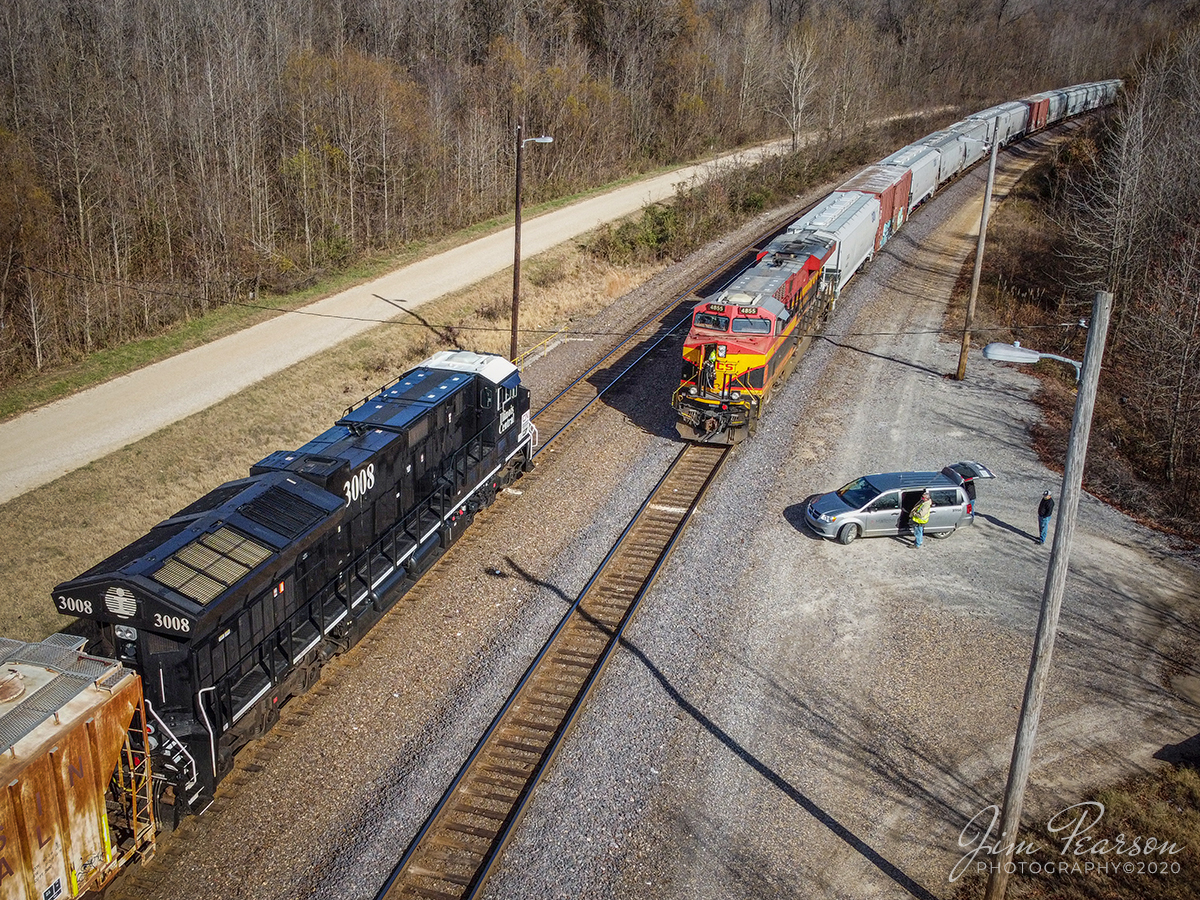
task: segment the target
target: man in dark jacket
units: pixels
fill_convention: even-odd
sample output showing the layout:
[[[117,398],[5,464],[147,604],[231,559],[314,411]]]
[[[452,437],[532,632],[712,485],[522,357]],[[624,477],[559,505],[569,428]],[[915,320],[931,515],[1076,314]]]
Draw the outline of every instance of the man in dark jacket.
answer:
[[[1054,509],[1054,500],[1052,499],[1051,492],[1047,490],[1044,493],[1038,507],[1039,532],[1040,536],[1039,540],[1039,544],[1045,544],[1046,542],[1050,520]]]

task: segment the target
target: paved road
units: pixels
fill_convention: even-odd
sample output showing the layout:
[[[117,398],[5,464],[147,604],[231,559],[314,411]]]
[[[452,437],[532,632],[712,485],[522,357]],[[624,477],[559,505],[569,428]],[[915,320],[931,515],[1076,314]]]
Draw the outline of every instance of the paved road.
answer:
[[[0,504],[53,480],[216,403],[285,368],[430,301],[462,289],[512,265],[513,231],[505,229],[268,321],[25,414],[0,424],[0,457],[6,464],[0,475]],[[772,142],[654,177],[522,222],[522,257],[533,256],[672,195],[677,184],[703,176],[719,165],[744,165],[789,148],[790,140]]]

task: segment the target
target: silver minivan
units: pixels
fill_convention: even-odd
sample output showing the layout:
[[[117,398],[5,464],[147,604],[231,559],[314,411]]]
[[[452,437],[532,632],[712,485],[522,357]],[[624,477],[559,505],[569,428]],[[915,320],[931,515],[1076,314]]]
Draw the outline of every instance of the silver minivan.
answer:
[[[932,507],[925,533],[934,537],[946,537],[959,527],[973,523],[973,488],[968,492],[968,481],[995,477],[989,469],[975,462],[960,462],[944,468],[939,472],[897,472],[863,476],[832,492],[815,497],[806,505],[805,520],[811,529],[824,537],[835,538],[846,545],[860,536],[894,536],[911,532],[910,514],[925,490],[930,492]]]

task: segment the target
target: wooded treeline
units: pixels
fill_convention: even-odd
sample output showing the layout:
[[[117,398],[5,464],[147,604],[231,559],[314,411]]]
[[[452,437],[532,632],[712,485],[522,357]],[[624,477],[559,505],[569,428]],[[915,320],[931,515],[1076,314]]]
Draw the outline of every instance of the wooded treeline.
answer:
[[[1193,531],[1200,520],[1200,315],[1200,133],[1200,31],[1193,30],[1152,56],[1133,73],[1127,93],[1094,154],[1085,154],[1082,177],[1076,177],[1069,196],[1068,240],[1080,280],[1088,289],[1112,291],[1114,304],[1101,387],[1110,400],[1102,433],[1125,457],[1136,474],[1161,488],[1163,515]]]
[[[1178,4],[1034,0],[729,0],[336,0],[5,0],[0,18],[0,384],[150,332],[265,288],[284,290],[358,257],[437,234],[511,210],[514,124],[523,115],[529,134],[552,133],[556,143],[525,153],[526,197],[533,200],[575,191],[637,170],[790,130],[818,127],[843,136],[871,117],[933,103],[982,104],[1047,87],[1114,75],[1188,15]]]

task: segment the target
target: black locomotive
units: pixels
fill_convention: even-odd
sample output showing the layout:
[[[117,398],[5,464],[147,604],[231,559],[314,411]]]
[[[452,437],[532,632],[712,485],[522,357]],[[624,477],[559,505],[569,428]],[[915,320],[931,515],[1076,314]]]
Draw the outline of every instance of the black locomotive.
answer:
[[[529,468],[536,437],[529,415],[529,396],[514,365],[500,357],[443,350],[352,408],[330,429],[295,451],[276,451],[251,468],[251,476],[219,486],[89,571],[54,588],[53,600],[60,613],[96,622],[101,636],[99,648],[142,675],[162,817],[167,823],[207,806],[217,784],[231,770],[236,750],[272,727],[284,702],[311,687],[327,659],[353,645],[455,540],[499,490]]]

